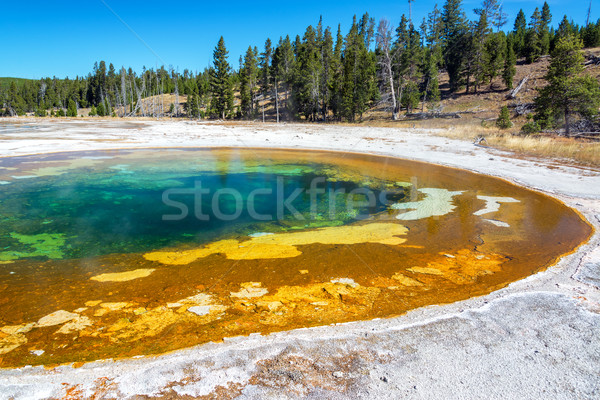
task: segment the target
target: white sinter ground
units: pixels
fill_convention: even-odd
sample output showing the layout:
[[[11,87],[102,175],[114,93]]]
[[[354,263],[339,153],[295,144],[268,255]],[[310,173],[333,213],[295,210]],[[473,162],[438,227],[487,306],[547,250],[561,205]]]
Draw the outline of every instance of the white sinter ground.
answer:
[[[140,395],[154,397],[182,395],[248,399],[282,398],[465,399],[600,399],[600,234],[596,233],[589,242],[551,268],[488,295],[447,305],[425,307],[393,319],[366,321],[277,333],[265,337],[258,335],[227,339],[224,343],[203,345],[160,356],[90,363],[78,368],[63,366],[50,370],[39,367],[0,371],[0,399],[64,398],[67,388],[75,388],[83,398],[136,398]],[[600,227],[600,171],[563,166],[558,162],[517,158],[510,153],[475,146],[471,143],[434,136],[425,130],[294,124],[255,124],[221,125],[213,123],[142,121],[68,121],[5,119],[0,122],[0,157],[62,151],[147,147],[202,147],[225,146],[324,149],[382,154],[462,168],[499,177],[552,195],[581,212],[598,231]]]

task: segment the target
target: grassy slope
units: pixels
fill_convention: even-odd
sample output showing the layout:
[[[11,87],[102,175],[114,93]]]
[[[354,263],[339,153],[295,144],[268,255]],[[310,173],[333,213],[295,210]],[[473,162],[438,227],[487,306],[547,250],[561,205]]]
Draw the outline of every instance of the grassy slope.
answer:
[[[15,82],[17,86],[23,85],[26,82],[30,80],[28,79],[20,78],[4,77],[0,77],[0,89],[3,90],[7,90],[10,86],[11,82]]]

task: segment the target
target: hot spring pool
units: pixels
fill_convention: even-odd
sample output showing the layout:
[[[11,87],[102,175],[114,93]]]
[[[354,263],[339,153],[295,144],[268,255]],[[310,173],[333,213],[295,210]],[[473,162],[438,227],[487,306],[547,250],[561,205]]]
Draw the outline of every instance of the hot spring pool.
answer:
[[[591,234],[591,228],[577,213],[554,199],[501,180],[454,169],[384,157],[334,152],[251,149],[156,149],[63,153],[0,159],[0,367],[65,363],[160,353],[228,337],[398,315],[420,306],[457,301],[490,292],[551,265],[560,255],[572,251]]]

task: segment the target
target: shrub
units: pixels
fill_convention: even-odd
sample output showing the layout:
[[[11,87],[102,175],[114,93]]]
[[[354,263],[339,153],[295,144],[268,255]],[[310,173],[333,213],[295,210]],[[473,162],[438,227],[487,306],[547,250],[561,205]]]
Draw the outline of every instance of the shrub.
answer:
[[[527,134],[533,134],[541,132],[541,128],[537,121],[529,121],[529,122],[522,126],[521,131],[522,133]]]
[[[507,106],[503,106],[501,109],[500,114],[497,120],[496,121],[496,126],[501,129],[507,129],[513,126],[513,124],[510,120],[510,114]]]
[[[76,104],[74,100],[70,99],[68,103],[67,116],[70,117],[77,117],[77,108]]]

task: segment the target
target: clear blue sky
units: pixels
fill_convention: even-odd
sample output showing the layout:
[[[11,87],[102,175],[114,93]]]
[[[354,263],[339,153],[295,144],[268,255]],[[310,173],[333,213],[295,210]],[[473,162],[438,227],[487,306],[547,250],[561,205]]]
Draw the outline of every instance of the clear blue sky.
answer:
[[[315,25],[322,14],[325,26],[331,26],[335,32],[338,23],[342,23],[342,33],[347,33],[353,14],[361,15],[366,11],[377,20],[387,18],[395,26],[403,13],[408,14],[408,0],[384,1],[322,1],[306,0],[302,2],[270,1],[263,2],[214,0],[206,1],[104,0],[139,36],[153,51],[149,50],[100,0],[31,1],[4,1],[0,18],[0,35],[2,42],[0,57],[0,76],[38,78],[47,76],[72,77],[85,75],[92,70],[94,62],[100,60],[113,63],[117,69],[123,66],[130,67],[139,72],[143,67],[172,66],[180,71],[186,68],[198,72],[210,63],[213,50],[220,36],[224,36],[232,65],[237,69],[239,57],[249,45],[262,47],[268,36],[276,43],[280,36],[302,34],[309,24]],[[585,22],[589,0],[548,0],[556,25],[565,13],[579,25]],[[518,10],[522,7],[528,18],[535,8],[543,5],[544,0],[504,0],[504,9],[509,15],[509,22],[505,28],[511,28]],[[414,0],[413,5],[413,20],[420,21],[437,3],[442,7],[444,0]],[[473,18],[472,10],[480,4],[480,0],[463,0],[463,6],[469,17]],[[592,0],[592,21],[600,18],[600,0]]]

